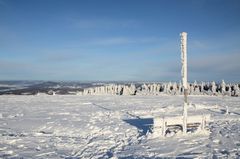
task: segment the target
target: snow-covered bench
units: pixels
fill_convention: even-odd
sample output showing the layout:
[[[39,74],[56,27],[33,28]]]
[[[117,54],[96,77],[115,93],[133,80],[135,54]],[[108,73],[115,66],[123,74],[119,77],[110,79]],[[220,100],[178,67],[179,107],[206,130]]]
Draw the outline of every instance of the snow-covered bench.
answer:
[[[168,127],[173,126],[181,126],[183,129],[184,120],[183,116],[175,116],[173,117],[156,117],[155,116],[153,125],[154,125],[153,129],[154,133],[161,136],[165,136],[166,135],[166,131]],[[205,114],[207,115],[196,115],[188,116],[187,119],[187,128],[188,128],[194,125],[199,125],[200,129],[200,130],[204,130],[206,125],[206,124],[210,122],[210,114]]]

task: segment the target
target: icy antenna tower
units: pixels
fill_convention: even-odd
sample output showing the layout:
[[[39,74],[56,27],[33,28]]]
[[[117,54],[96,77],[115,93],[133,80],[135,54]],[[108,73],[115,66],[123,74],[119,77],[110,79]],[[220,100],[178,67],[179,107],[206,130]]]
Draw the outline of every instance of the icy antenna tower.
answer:
[[[186,32],[182,32],[181,34],[180,32],[181,40],[181,58],[182,68],[181,72],[182,78],[182,82],[184,90],[184,97],[183,114],[183,132],[186,133],[187,131],[187,110],[188,106],[187,101],[188,88],[187,79],[187,34]]]

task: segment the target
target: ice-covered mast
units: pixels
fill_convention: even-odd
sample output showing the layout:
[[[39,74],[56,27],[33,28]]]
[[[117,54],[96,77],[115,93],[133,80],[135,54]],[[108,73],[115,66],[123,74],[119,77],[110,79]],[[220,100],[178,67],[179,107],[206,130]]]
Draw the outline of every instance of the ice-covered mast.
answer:
[[[183,132],[186,133],[187,131],[187,110],[188,106],[187,101],[188,88],[187,79],[187,34],[186,32],[182,32],[181,34],[180,32],[181,40],[181,55],[182,71],[181,70],[182,78],[182,82],[184,90],[184,97],[183,114]]]
[[[161,117],[154,117],[154,134],[159,135],[160,132],[161,136],[165,136],[169,133],[165,130],[169,130],[171,133],[170,129],[167,129],[167,127],[172,127],[173,125],[178,126],[176,125],[181,125],[183,129],[183,134],[187,134],[187,125],[188,123],[190,128],[196,128],[197,132],[199,132],[204,133],[205,131],[206,124],[210,122],[210,114],[200,115],[188,115],[187,108],[188,110],[188,101],[187,97],[188,93],[187,71],[187,34],[186,32],[182,32],[181,34],[180,32],[181,42],[181,53],[182,73],[181,71],[182,79],[182,84],[184,91],[184,95],[183,114],[180,116],[165,116],[165,115]],[[191,130],[192,133],[195,130]]]

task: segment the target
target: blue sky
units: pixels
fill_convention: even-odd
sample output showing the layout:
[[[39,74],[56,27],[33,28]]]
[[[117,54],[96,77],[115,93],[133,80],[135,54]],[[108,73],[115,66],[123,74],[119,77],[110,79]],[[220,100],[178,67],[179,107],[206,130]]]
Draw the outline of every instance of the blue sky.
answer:
[[[181,77],[180,72],[181,68],[180,57],[180,40],[179,33],[183,31],[188,32],[189,80],[205,81],[220,80],[224,79],[229,82],[240,82],[240,0],[137,0],[40,0],[0,0],[0,80],[60,80],[95,81],[179,81]]]

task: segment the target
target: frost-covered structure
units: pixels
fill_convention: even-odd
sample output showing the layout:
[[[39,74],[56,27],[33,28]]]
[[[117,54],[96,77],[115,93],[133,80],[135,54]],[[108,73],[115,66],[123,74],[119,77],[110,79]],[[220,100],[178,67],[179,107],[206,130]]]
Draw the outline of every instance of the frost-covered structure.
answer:
[[[181,73],[183,86],[184,94],[184,99],[183,110],[183,114],[182,118],[183,122],[182,125],[184,134],[185,133],[187,133],[187,116],[188,102],[187,98],[189,87],[188,88],[187,73],[187,33],[185,32],[183,32],[180,34],[181,38],[181,58],[182,68]],[[193,84],[192,86],[191,84],[190,91],[191,92],[195,91],[194,90]]]
[[[154,122],[153,127],[153,132],[154,136],[169,137],[170,137],[179,132],[179,127],[183,134],[185,134],[189,133],[189,130],[193,130],[196,129],[198,133],[205,133],[206,129],[205,128],[206,124],[210,122],[210,114],[194,115],[188,115],[188,108],[189,104],[188,99],[188,92],[193,93],[195,92],[195,89],[197,84],[196,80],[193,84],[189,85],[188,83],[187,72],[187,33],[183,31],[180,35],[181,39],[181,58],[182,68],[181,73],[182,79],[182,83],[184,95],[183,110],[183,115],[171,116],[171,114],[166,115],[156,116],[153,118]],[[171,88],[172,92],[177,92],[177,87],[175,82],[170,88]],[[216,89],[215,82],[212,82],[211,87],[212,92],[215,92]]]

